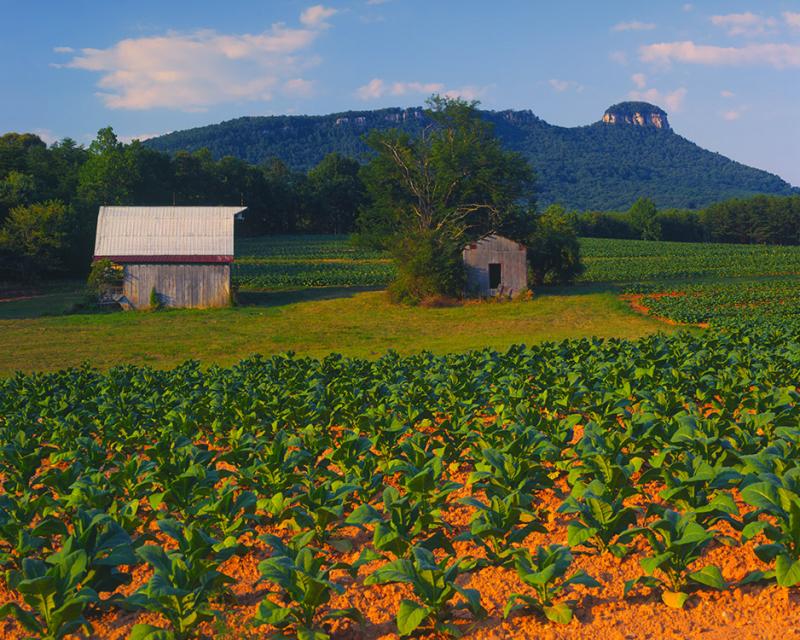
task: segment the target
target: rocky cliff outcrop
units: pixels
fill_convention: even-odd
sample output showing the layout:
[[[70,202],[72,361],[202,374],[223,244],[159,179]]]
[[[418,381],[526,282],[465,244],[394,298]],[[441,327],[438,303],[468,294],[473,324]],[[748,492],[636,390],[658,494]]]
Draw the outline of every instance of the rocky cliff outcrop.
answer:
[[[624,102],[609,107],[603,115],[602,122],[613,125],[626,125],[657,128],[656,129],[671,129],[669,124],[666,112],[657,106],[644,102]]]

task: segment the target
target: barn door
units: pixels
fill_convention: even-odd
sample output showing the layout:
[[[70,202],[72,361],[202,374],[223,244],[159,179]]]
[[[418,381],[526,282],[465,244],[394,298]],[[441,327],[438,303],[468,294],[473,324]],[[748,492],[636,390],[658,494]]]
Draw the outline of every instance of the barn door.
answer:
[[[495,289],[499,288],[502,280],[501,273],[501,263],[489,263],[488,267],[489,273],[489,289]]]

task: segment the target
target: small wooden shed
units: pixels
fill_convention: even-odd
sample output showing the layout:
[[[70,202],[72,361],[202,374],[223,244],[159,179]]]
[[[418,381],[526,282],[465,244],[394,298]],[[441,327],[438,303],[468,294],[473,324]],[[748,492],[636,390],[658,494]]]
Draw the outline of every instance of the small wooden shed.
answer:
[[[500,294],[513,296],[527,289],[527,251],[525,245],[496,234],[491,234],[466,246],[463,250],[463,259],[466,271],[467,293],[473,295],[492,296]]]
[[[108,259],[123,266],[123,287],[117,298],[123,308],[142,309],[150,307],[151,292],[155,291],[161,305],[171,307],[186,307],[199,308],[227,306],[230,302],[231,263],[234,257],[234,219],[244,211],[244,207],[136,207],[104,206],[99,209],[94,260]]]

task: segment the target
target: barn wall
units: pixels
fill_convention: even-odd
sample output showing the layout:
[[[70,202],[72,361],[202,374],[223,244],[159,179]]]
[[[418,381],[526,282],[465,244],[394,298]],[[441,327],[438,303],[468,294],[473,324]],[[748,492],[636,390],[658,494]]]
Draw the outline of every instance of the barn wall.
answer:
[[[466,271],[467,285],[467,292],[486,296],[498,294],[501,288],[505,294],[516,294],[527,289],[527,256],[525,248],[515,242],[500,237],[491,237],[480,241],[473,247],[469,246],[464,249],[463,256]],[[489,263],[501,263],[501,283],[498,289],[489,289]]]
[[[198,308],[227,306],[230,301],[230,264],[128,264],[124,270],[123,295],[131,309],[145,309],[150,307],[150,294],[154,287],[163,306]]]

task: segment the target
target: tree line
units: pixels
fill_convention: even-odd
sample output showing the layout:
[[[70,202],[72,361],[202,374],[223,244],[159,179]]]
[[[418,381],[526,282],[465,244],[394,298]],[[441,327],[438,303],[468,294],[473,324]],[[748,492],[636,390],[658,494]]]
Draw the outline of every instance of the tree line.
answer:
[[[474,105],[436,103],[426,111],[426,121],[437,124],[414,135],[399,130],[375,131],[364,138],[373,155],[365,166],[338,153],[330,153],[308,171],[294,171],[275,158],[257,166],[229,156],[216,161],[208,150],[168,154],[148,148],[136,140],[124,145],[109,127],[102,130],[87,148],[68,138],[49,146],[33,134],[8,133],[0,137],[0,279],[12,280],[61,274],[85,274],[91,257],[98,206],[103,205],[247,205],[248,211],[236,234],[245,235],[295,233],[358,233],[369,243],[379,236],[386,247],[427,245],[433,257],[456,259],[453,248],[464,239],[464,232],[451,230],[449,250],[444,252],[418,227],[411,239],[402,240],[401,218],[416,215],[411,204],[426,200],[406,189],[404,167],[394,166],[399,151],[411,160],[431,163],[424,170],[438,170],[437,179],[447,180],[447,172],[463,170],[453,162],[473,163],[478,172],[475,180],[439,201],[434,189],[425,207],[449,211],[448,215],[463,221],[472,234],[492,229],[539,247],[535,255],[543,256],[553,248],[553,261],[560,262],[559,243],[571,244],[573,235],[661,240],[786,244],[800,244],[800,196],[761,196],[728,200],[700,210],[658,209],[653,201],[642,197],[628,211],[567,213],[558,207],[551,208],[546,216],[535,212],[533,173],[522,155],[506,152],[494,136],[492,125],[480,117]],[[449,141],[462,147],[445,149],[445,139],[436,136],[449,129],[463,136]],[[543,266],[534,279],[541,281],[561,279]],[[575,263],[566,273],[579,269],[579,254],[571,248],[566,253]],[[476,205],[469,212],[459,208],[458,200]]]
[[[229,156],[215,161],[207,150],[169,154],[148,149],[138,141],[122,144],[111,128],[104,128],[86,149],[69,138],[48,147],[37,135],[10,133],[0,136],[0,277],[10,279],[59,274],[85,274],[92,252],[98,207],[102,205],[245,205],[249,209],[237,233],[247,235],[294,233],[349,233],[354,230],[356,215],[365,200],[365,188],[357,161],[332,152],[308,172],[293,171],[277,159],[256,166]]]
[[[735,198],[716,203],[699,210],[675,209],[658,209],[655,202],[648,198],[639,198],[628,211],[606,212],[597,211],[575,212],[571,214],[579,234],[584,237],[656,240],[687,242],[709,242],[751,244],[800,245],[800,196],[778,196],[758,195],[746,198]]]

